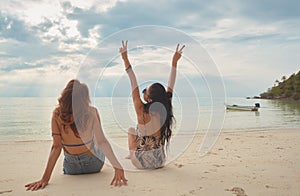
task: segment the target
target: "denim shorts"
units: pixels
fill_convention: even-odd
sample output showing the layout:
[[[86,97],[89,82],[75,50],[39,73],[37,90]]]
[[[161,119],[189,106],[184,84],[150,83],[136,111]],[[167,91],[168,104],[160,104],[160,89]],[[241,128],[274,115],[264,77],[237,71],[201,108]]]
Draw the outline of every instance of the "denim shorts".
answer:
[[[76,175],[81,174],[97,173],[100,172],[104,164],[105,158],[104,154],[97,148],[95,146],[94,153],[92,154],[84,153],[80,155],[73,155],[69,154],[65,151],[64,150],[64,155],[63,170],[64,174]]]

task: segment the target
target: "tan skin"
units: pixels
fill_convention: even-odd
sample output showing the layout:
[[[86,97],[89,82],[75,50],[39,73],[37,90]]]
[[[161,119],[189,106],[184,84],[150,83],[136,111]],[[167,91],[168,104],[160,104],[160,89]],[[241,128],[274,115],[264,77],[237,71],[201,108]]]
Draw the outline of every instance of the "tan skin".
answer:
[[[124,64],[130,79],[132,90],[132,97],[137,118],[139,130],[141,135],[160,136],[160,129],[161,127],[160,122],[160,118],[159,114],[150,114],[144,112],[144,105],[140,97],[140,92],[137,83],[135,75],[131,67],[130,60],[129,62],[127,51],[127,42],[122,41],[122,47],[118,50],[121,54]],[[175,81],[176,75],[177,61],[181,58],[184,46],[184,44],[179,50],[179,44],[178,44],[175,52],[172,59],[172,70],[170,76],[167,92],[173,92]],[[130,154],[129,158],[130,158],[133,164],[138,168],[142,168],[140,163],[134,155],[134,151],[136,150],[137,146],[136,136],[134,128],[129,128],[128,133],[128,142]],[[152,101],[149,95],[149,90],[152,86],[149,86],[144,93],[143,98],[147,103]]]
[[[53,142],[50,154],[48,160],[47,165],[41,180],[24,185],[29,190],[35,191],[36,190],[45,188],[48,184],[53,170],[56,163],[61,153],[63,147],[62,143],[69,144],[84,143],[92,138],[92,132],[87,132],[81,135],[80,134],[81,138],[77,138],[72,131],[70,127],[66,127],[66,131],[61,131],[60,127],[64,126],[55,118],[53,113],[51,125],[53,137]],[[94,133],[95,143],[101,150],[109,160],[113,166],[115,171],[113,179],[110,184],[116,186],[127,185],[127,179],[125,178],[124,171],[122,167],[115,156],[110,145],[105,136],[102,130],[101,122],[100,117],[96,108],[90,107],[92,114],[92,119],[88,126],[86,130],[95,130]],[[93,153],[89,151],[90,145],[74,147],[64,147],[64,148],[68,153],[73,155],[77,155],[85,153]]]

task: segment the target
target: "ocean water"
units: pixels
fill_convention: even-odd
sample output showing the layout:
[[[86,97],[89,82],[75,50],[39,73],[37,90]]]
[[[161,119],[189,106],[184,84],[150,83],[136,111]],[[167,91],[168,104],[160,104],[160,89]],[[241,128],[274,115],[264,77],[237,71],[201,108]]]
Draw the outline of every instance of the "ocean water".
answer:
[[[235,98],[219,99],[204,98],[175,98],[173,103],[174,115],[176,119],[174,134],[186,134],[198,132],[203,132],[209,129],[220,129],[225,132],[260,130],[291,129],[300,129],[300,103],[292,101],[268,100],[257,100],[241,98]],[[0,141],[18,141],[41,140],[47,140],[51,139],[51,118],[52,112],[57,104],[57,98],[50,97],[48,98],[0,98]],[[111,98],[100,97],[92,99],[92,105],[97,107],[100,113],[103,130],[107,137],[126,137],[126,131],[128,127],[136,126],[135,114],[132,102],[130,98],[119,98],[113,97]],[[229,104],[252,105],[257,102],[260,103],[261,107],[258,112],[238,111],[225,111],[224,102]]]

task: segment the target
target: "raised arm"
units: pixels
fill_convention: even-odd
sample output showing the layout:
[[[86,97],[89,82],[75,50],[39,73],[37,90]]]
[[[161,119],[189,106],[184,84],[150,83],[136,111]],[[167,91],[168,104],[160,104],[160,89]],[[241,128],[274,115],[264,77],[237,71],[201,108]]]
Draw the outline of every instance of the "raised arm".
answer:
[[[95,118],[94,120],[95,122],[93,127],[95,136],[96,144],[101,150],[108,159],[112,165],[115,171],[115,174],[113,180],[111,181],[111,185],[120,186],[123,184],[127,185],[127,180],[125,177],[124,171],[121,165],[114,154],[110,144],[109,143],[104,134],[102,129],[100,117],[97,110],[95,108]]]
[[[31,191],[37,190],[41,188],[43,189],[44,188],[47,186],[50,179],[51,175],[56,163],[58,158],[60,155],[62,149],[61,138],[60,132],[58,126],[56,119],[54,117],[54,113],[53,115],[51,124],[52,130],[52,132],[53,142],[50,154],[48,160],[47,165],[41,180],[25,185],[27,188],[26,190],[33,190]]]
[[[176,50],[173,56],[172,61],[172,65],[170,74],[168,84],[167,92],[173,93],[171,92],[173,92],[174,84],[175,86],[176,75],[177,63],[178,61],[181,57],[183,51],[182,51],[185,46],[184,44],[179,50],[179,43],[176,48]]]
[[[122,46],[119,50],[119,51],[121,54],[125,67],[125,69],[129,77],[131,85],[132,91],[132,97],[136,113],[144,112],[143,111],[143,103],[141,100],[138,86],[135,74],[131,66],[130,62],[128,58],[127,51],[127,40],[126,42],[122,41]]]

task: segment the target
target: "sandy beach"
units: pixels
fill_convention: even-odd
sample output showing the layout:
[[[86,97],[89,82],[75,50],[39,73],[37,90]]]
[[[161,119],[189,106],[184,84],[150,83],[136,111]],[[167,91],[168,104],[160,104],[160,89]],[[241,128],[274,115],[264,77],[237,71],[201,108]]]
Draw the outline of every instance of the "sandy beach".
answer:
[[[51,146],[51,141],[4,142],[0,142],[1,150],[1,163],[0,194],[5,195],[90,195],[94,194],[109,195],[241,195],[300,195],[300,130],[292,130],[260,131],[222,133],[211,151],[205,157],[200,157],[197,151],[203,135],[198,133],[191,145],[183,155],[160,170],[136,172],[125,172],[130,185],[122,187],[113,187],[109,185],[113,175],[113,170],[106,164],[101,173],[96,174],[72,176],[62,174],[62,168],[63,156],[61,155],[55,168],[49,184],[45,189],[34,192],[25,191],[24,185],[40,178],[43,172]]]

